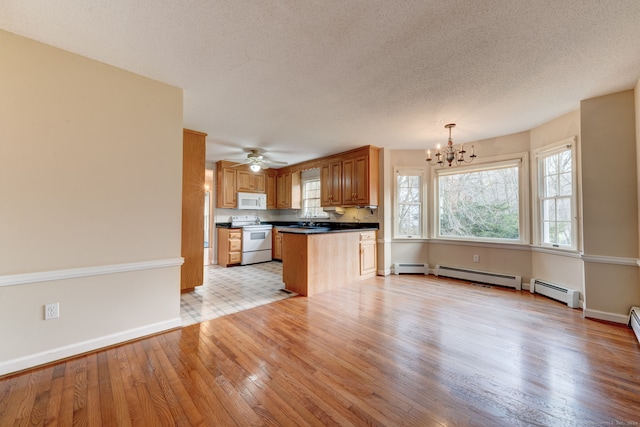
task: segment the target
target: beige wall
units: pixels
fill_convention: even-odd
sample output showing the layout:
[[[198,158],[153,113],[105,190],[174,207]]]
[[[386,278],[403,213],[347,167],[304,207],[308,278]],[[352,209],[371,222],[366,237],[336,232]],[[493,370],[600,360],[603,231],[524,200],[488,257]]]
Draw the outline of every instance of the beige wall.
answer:
[[[638,198],[640,201],[640,173],[637,172],[640,168],[640,78],[635,86],[634,95],[635,121],[636,127],[636,171],[636,182],[637,188],[639,192]],[[640,209],[638,209],[638,216],[637,223],[640,224]],[[640,255],[640,247],[638,252]],[[639,245],[640,243],[640,236],[639,238]],[[640,226],[639,228],[639,234],[640,232]]]
[[[597,317],[602,313],[610,313],[622,317],[627,315],[631,306],[640,304],[637,261],[638,256],[637,161],[636,154],[635,97],[633,89],[582,101],[581,108],[583,223],[585,274],[585,315]]]
[[[580,299],[584,301],[584,284],[583,261],[579,254],[571,254],[563,255],[559,254],[533,251],[531,254],[531,277],[552,283],[561,285],[580,292]]]
[[[582,172],[584,250],[586,255],[597,255],[637,258],[638,249],[637,202],[635,136],[634,92],[630,90],[587,100],[581,101],[581,128],[582,144],[581,148]]]
[[[0,129],[0,340],[0,373],[79,351],[179,324],[179,289],[182,129],[182,90],[98,62],[5,32],[0,31],[0,115],[2,122]],[[60,302],[60,319],[43,321],[43,304]]]

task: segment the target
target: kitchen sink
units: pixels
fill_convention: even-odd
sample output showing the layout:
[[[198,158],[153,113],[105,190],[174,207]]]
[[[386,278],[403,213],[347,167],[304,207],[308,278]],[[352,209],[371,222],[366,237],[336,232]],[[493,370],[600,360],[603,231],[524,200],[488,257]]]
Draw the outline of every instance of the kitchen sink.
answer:
[[[331,229],[330,227],[322,226],[312,226],[306,225],[302,226],[298,225],[292,225],[288,227],[291,229],[298,229],[303,230],[316,231],[321,232],[330,231]]]

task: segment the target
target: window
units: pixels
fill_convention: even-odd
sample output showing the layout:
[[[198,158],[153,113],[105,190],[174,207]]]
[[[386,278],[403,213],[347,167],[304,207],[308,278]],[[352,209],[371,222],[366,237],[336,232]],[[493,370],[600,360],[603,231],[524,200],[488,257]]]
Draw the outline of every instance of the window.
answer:
[[[395,202],[395,231],[394,236],[398,238],[422,238],[424,230],[423,226],[425,219],[423,216],[424,208],[423,180],[424,172],[420,169],[396,169]]]
[[[311,173],[309,174],[303,173],[302,180],[302,196],[301,215],[305,218],[327,218],[328,214],[322,209],[320,202],[320,185],[319,168],[317,173]]]
[[[526,155],[521,158],[473,167],[436,170],[437,206],[438,217],[437,222],[438,237],[447,238],[459,238],[490,241],[524,242],[525,216],[524,202],[526,193],[522,183],[525,174],[524,167]]]
[[[538,237],[541,244],[555,247],[576,248],[576,212],[575,191],[574,143],[565,144],[538,154],[537,158],[538,164]]]

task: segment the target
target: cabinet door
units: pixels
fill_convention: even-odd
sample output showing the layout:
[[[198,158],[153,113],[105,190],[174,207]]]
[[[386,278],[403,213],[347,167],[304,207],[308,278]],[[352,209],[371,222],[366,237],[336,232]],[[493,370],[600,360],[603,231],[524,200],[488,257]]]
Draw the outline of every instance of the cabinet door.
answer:
[[[290,174],[286,174],[282,175],[277,175],[277,209],[285,209],[290,205],[289,198],[287,197],[288,193],[290,196],[290,191],[287,191],[287,180],[290,186]]]
[[[240,192],[248,192],[265,193],[265,173],[257,173],[250,171],[238,170],[236,174],[236,190]]]
[[[361,278],[376,276],[377,264],[377,253],[375,237],[376,236],[375,232],[361,233],[360,248],[360,274]]]
[[[300,209],[301,202],[300,183],[300,172],[293,172],[280,175],[277,176],[276,186],[277,188],[277,205],[278,209]]]
[[[321,166],[321,206],[338,206],[342,205],[342,162],[338,161]]]
[[[277,192],[276,179],[276,175],[272,174],[268,174],[266,177],[266,185],[267,205],[267,209],[277,209]]]
[[[282,260],[282,236],[277,228],[273,228],[273,251],[272,258],[278,260]]]
[[[217,208],[235,208],[237,203],[236,200],[236,170],[226,168],[218,169],[217,178]]]
[[[354,198],[355,202],[360,205],[369,205],[369,159],[367,155],[363,157],[359,157],[355,159],[354,168],[353,172],[354,176],[353,180],[355,193]]]
[[[345,205],[369,205],[369,160],[368,156],[362,156],[356,158],[343,161],[342,165],[343,171],[343,201]]]
[[[355,167],[355,160],[346,160],[342,162],[343,184],[342,198],[345,205],[355,205],[355,200],[354,196],[355,194],[354,171]]]
[[[266,187],[266,175],[263,173],[254,173],[252,176],[251,185],[252,191],[260,193],[265,193]]]
[[[252,173],[249,171],[238,170],[236,173],[236,191],[244,192],[248,192],[252,191],[251,186]]]

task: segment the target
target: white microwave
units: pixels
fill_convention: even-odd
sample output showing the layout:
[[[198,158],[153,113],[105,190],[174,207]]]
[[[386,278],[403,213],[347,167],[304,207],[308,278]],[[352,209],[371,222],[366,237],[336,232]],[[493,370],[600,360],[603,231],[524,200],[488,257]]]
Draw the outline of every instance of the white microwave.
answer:
[[[266,210],[266,194],[258,193],[253,193],[237,192],[237,208],[239,209],[262,210]]]

